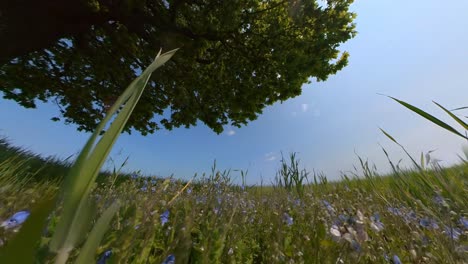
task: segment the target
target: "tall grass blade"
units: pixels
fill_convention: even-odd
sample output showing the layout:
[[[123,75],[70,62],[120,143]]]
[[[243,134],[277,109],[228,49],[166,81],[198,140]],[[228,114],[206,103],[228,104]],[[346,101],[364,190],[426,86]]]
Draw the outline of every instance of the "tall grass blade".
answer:
[[[425,118],[435,124],[451,132],[468,140],[468,137],[465,136],[456,130],[455,129],[439,119],[416,107],[412,105],[400,100],[390,96],[386,96],[394,100],[412,111]]]
[[[50,249],[55,252],[60,252],[65,260],[67,252],[73,249],[84,232],[83,229],[86,225],[85,220],[86,212],[89,211],[87,197],[91,191],[95,180],[112,147],[123,129],[143,92],[152,72],[169,60],[178,49],[162,54],[158,53],[153,63],[145,69],[143,73],[132,82],[118,99],[108,112],[88,141],[71,169],[64,186],[64,202],[63,211],[55,233],[52,238],[50,245]],[[112,117],[123,105],[123,108],[111,125],[108,131],[106,131],[97,144],[94,143]],[[83,228],[74,228],[81,225]]]
[[[456,111],[466,109],[468,109],[468,105],[467,107],[461,107],[450,110],[451,111]]]
[[[0,255],[0,263],[34,263],[35,259],[37,244],[40,240],[44,227],[47,218],[50,214],[55,204],[55,195],[46,196],[46,197],[31,213],[31,215],[28,220],[24,223],[19,232],[5,247],[1,248]]]
[[[83,247],[81,248],[80,253],[75,263],[78,264],[85,264],[94,262],[94,258],[96,251],[96,249],[99,245],[105,233],[106,232],[113,217],[119,208],[119,203],[120,202],[116,201],[108,208],[106,210],[94,226],[85,243]]]
[[[412,161],[415,166],[421,171],[423,171],[421,167],[419,165],[414,159],[407,151],[404,147],[403,145],[402,145],[398,142],[388,133],[381,128],[379,128],[386,136],[403,149],[403,150]]]
[[[442,109],[449,115],[457,122],[466,130],[468,130],[468,124],[464,122],[464,121],[460,119],[455,115],[441,105],[434,101],[433,102],[433,103],[440,107]]]

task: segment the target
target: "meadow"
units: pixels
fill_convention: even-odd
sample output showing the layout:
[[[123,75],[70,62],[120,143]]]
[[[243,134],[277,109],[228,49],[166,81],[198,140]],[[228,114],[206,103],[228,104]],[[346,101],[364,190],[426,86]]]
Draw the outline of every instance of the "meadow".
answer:
[[[97,250],[96,263],[326,263],[468,263],[468,162],[449,168],[442,168],[427,155],[421,170],[404,170],[392,163],[395,170],[392,175],[380,175],[366,161],[361,160],[361,169],[353,175],[344,175],[341,181],[328,182],[324,175],[313,175],[303,170],[296,155],[292,154],[281,161],[274,186],[246,186],[232,183],[233,171],[218,171],[214,165],[211,174],[198,176],[192,181],[185,181],[144,176],[137,173],[121,174],[119,169],[99,174],[91,195],[96,202],[97,211],[102,212],[118,197],[122,203]],[[1,247],[6,248],[26,218],[25,213],[43,200],[56,195],[64,176],[70,167],[69,163],[55,159],[44,159],[27,151],[12,146],[3,138],[0,143],[0,218],[3,227],[0,231]],[[37,247],[36,263],[53,263],[55,257],[46,250],[58,217],[54,214],[47,219],[47,226]],[[70,252],[69,261],[77,259],[79,248]],[[240,177],[246,177],[242,171]]]
[[[468,255],[468,150],[458,166],[443,168],[427,154],[422,155],[419,163],[389,134],[381,129],[386,136],[405,151],[413,163],[414,169],[401,168],[389,159],[394,174],[379,175],[376,168],[360,158],[360,169],[350,175],[343,175],[341,181],[331,182],[322,174],[312,174],[303,169],[295,153],[281,160],[274,184],[266,186],[245,186],[246,172],[240,171],[241,184],[235,184],[230,170],[220,171],[214,165],[209,175],[202,175],[189,181],[152,177],[135,172],[128,174],[121,173],[122,166],[110,172],[102,172],[102,167],[140,98],[153,71],[168,61],[177,50],[159,53],[152,64],[130,84],[109,110],[74,161],[42,158],[28,151],[13,147],[4,139],[0,140],[0,263],[96,263],[100,264],[115,263],[346,263],[467,263]],[[431,115],[403,101],[390,97],[402,105],[439,126],[467,140],[467,136]],[[467,131],[468,125],[449,110],[435,103]]]

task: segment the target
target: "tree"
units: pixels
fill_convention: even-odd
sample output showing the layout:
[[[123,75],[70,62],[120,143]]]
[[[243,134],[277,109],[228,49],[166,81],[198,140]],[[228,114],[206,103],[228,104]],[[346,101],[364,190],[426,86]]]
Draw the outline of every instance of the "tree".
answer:
[[[14,100],[24,107],[35,108],[35,100],[56,102],[62,116],[51,118],[56,121],[64,118],[65,123],[76,123],[79,130],[92,131],[109,107],[125,88],[153,58],[160,46],[166,51],[175,48],[181,48],[165,66],[156,72],[130,119],[125,131],[137,130],[144,135],[162,128],[186,127],[195,126],[198,119],[219,134],[227,124],[239,127],[257,118],[265,106],[300,95],[302,85],[312,78],[323,81],[347,65],[348,53],[338,51],[339,45],[355,36],[353,20],[356,15],[348,10],[352,0],[328,0],[326,4],[313,0],[241,0],[235,1],[213,0],[83,0],[58,1],[7,0],[0,3],[0,89],[4,94],[4,98]]]

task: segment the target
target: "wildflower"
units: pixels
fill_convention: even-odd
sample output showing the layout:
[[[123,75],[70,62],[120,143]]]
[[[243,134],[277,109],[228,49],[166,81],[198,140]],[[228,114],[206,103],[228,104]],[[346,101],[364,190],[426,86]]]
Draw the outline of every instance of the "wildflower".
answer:
[[[213,210],[215,214],[219,214],[219,208],[214,208]]]
[[[230,248],[228,252],[228,255],[232,255],[234,252],[232,248]]]
[[[193,193],[192,192],[192,188],[187,188],[186,192],[189,194]]]
[[[330,214],[334,213],[335,211],[335,210],[331,204],[327,201],[326,200],[322,200],[323,203],[326,208]]]
[[[461,217],[459,220],[460,224],[466,229],[468,229],[468,219],[464,217]]]
[[[396,216],[402,216],[402,214],[400,210],[400,209],[392,207],[388,207],[387,210],[391,213]]]
[[[330,233],[332,237],[333,240],[335,241],[339,241],[341,238],[341,233],[338,226],[337,225],[333,225],[330,229]]]
[[[11,217],[3,222],[2,221],[1,227],[3,227],[6,229],[14,228],[20,225],[24,222],[25,222],[28,217],[29,217],[30,213],[28,210],[23,210],[25,211],[20,211],[16,213]]]
[[[444,232],[447,236],[453,240],[458,240],[462,232],[461,231],[459,228],[455,228],[446,226],[445,228],[445,232]]]
[[[449,206],[445,199],[440,195],[436,195],[434,198],[434,202],[440,206],[445,207],[447,207],[448,209]]]
[[[293,219],[289,214],[285,213],[283,215],[283,219],[285,223],[289,226],[291,226],[293,223]]]
[[[393,255],[393,256],[392,260],[393,264],[402,264],[402,263],[398,256],[397,255]]]
[[[417,221],[417,217],[416,213],[412,210],[410,212],[406,213],[403,217],[406,223],[408,223],[412,222]]]
[[[364,215],[363,214],[359,209],[357,212],[357,219],[356,223],[361,224],[363,224],[365,219]]]
[[[438,229],[439,227],[436,221],[432,219],[426,218],[421,218],[419,222],[420,226],[424,227],[428,229]]]
[[[169,220],[169,214],[170,214],[169,210],[166,210],[165,212],[160,215],[160,217],[161,225],[164,226]]]
[[[353,250],[357,252],[361,252],[361,247],[359,243],[355,240],[352,240],[351,242],[351,246]]]
[[[294,203],[296,206],[301,206],[301,204],[302,204],[300,199],[296,199],[295,198]]]
[[[175,262],[175,256],[171,254],[172,255],[170,255],[161,263],[164,264],[174,264]]]
[[[364,224],[357,224],[356,226],[356,230],[354,235],[356,239],[360,242],[363,242],[368,240],[369,238],[367,233],[365,229],[364,228]]]
[[[106,264],[107,259],[111,258],[112,252],[109,248],[109,250],[105,251],[100,257],[97,262],[97,264]]]
[[[380,215],[377,213],[374,214],[374,215],[370,217],[371,223],[370,225],[371,229],[375,231],[375,232],[379,232],[383,230],[384,229],[384,225],[380,220]]]
[[[350,224],[354,224],[354,219],[349,216],[341,214],[338,217],[337,221],[335,221],[337,225],[342,225],[346,223]]]
[[[343,233],[342,239],[346,240],[353,249],[354,250],[358,252],[362,251],[361,250],[361,247],[359,243],[354,239],[354,235],[350,233],[345,233],[344,235]]]

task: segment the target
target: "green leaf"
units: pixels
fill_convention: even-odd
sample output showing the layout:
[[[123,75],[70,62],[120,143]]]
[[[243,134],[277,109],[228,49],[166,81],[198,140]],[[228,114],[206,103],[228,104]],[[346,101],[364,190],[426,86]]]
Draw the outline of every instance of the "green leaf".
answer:
[[[64,202],[63,211],[55,232],[50,243],[50,249],[55,252],[58,252],[61,261],[66,261],[68,252],[74,248],[88,226],[90,210],[89,205],[88,196],[91,191],[96,178],[102,166],[138,102],[151,75],[154,70],[161,66],[171,58],[177,50],[173,50],[161,55],[159,52],[154,61],[143,73],[132,82],[118,99],[98,126],[86,144],[69,173],[63,187],[64,195]],[[96,145],[95,142],[98,136],[112,117],[123,105],[123,108]]]
[[[30,216],[21,228],[19,232],[5,247],[1,248],[0,255],[0,263],[35,263],[36,247],[40,241],[41,237],[47,217],[49,216],[55,204],[55,195],[51,195],[49,196],[45,196],[43,201],[32,211]]]
[[[109,226],[112,219],[120,206],[117,200],[108,208],[106,210],[102,215],[94,226],[86,241],[84,245],[81,249],[78,257],[75,262],[77,264],[86,264],[95,262],[95,256],[96,250]]]
[[[468,130],[468,124],[463,121],[460,119],[450,111],[445,108],[436,102],[434,100],[433,103],[434,103],[442,109],[448,114],[457,122],[461,125],[462,125],[465,130]]]
[[[468,137],[465,136],[456,130],[452,127],[435,117],[420,109],[405,102],[390,96],[387,96],[390,98],[394,100],[407,108],[425,118],[435,124],[459,136],[463,138],[468,139]]]

